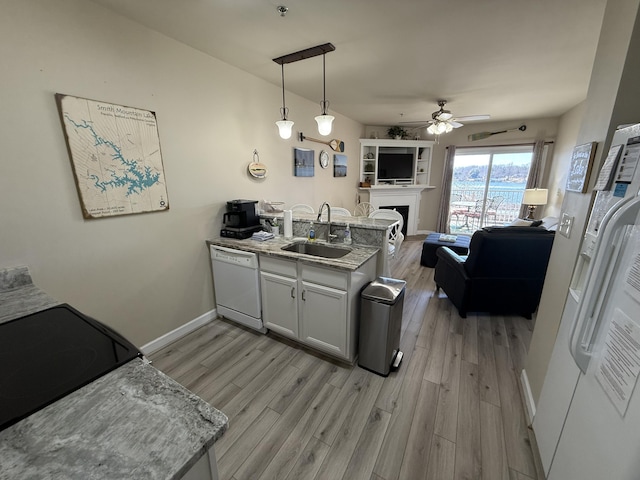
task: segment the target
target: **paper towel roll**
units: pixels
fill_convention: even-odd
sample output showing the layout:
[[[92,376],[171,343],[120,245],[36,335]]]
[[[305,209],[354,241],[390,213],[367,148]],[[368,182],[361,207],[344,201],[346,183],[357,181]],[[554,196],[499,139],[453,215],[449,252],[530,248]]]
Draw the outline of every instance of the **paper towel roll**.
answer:
[[[285,239],[290,239],[293,237],[292,226],[292,211],[290,210],[284,210],[283,215],[284,213],[284,235]]]

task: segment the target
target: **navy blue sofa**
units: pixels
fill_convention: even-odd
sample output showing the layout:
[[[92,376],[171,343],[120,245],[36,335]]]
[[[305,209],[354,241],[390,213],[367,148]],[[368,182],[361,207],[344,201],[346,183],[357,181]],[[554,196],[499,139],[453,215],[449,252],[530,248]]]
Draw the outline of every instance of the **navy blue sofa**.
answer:
[[[486,312],[494,314],[514,314],[530,318],[538,307],[554,237],[555,232],[541,227],[510,227],[488,227],[474,233],[471,239],[468,256],[460,256],[447,247],[442,247],[437,250],[438,261],[435,268],[434,276],[437,288],[443,290],[457,309],[461,317],[466,318],[467,312]]]

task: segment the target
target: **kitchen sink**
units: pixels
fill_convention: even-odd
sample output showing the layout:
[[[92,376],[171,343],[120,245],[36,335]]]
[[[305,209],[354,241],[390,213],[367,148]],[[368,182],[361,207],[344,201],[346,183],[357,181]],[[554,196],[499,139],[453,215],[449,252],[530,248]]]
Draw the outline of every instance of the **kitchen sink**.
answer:
[[[296,242],[283,247],[282,250],[325,258],[341,258],[351,252],[351,249],[340,247],[336,247],[325,244],[321,244],[300,242]]]

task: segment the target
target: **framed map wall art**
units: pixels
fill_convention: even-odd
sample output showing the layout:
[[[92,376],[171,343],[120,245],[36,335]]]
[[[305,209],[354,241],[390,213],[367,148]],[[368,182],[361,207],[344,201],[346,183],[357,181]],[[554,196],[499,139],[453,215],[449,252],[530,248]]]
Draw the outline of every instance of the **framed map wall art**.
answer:
[[[56,99],[82,210],[83,217],[89,219],[168,210],[169,205],[155,112],[62,94],[55,94]]]

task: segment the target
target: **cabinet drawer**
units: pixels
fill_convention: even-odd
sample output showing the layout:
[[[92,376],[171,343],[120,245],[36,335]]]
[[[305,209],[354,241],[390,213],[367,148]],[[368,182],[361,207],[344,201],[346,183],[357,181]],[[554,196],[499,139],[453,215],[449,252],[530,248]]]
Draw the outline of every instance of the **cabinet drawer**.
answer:
[[[259,258],[260,266],[260,270],[295,278],[297,277],[297,262],[294,260],[289,260],[260,255]]]
[[[302,280],[307,281],[341,290],[347,290],[348,284],[348,273],[325,268],[312,266],[305,264],[301,264],[301,276]]]

